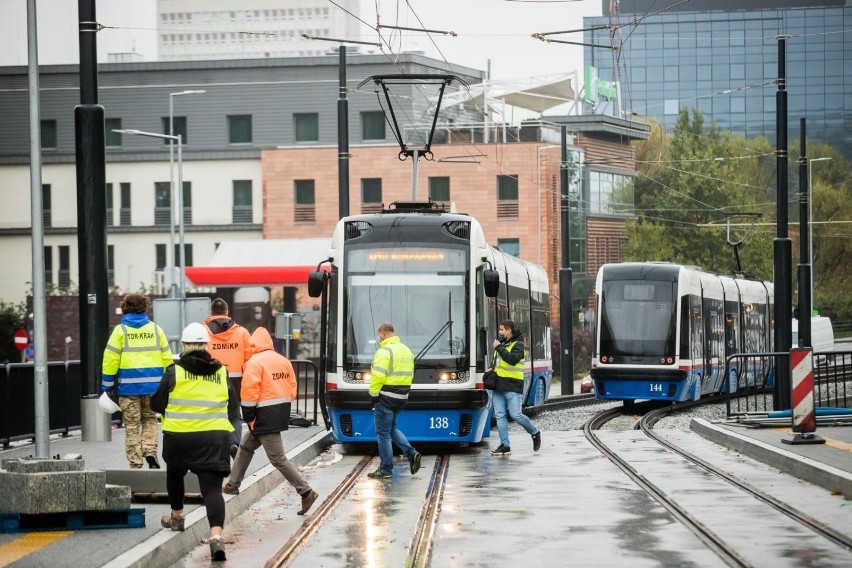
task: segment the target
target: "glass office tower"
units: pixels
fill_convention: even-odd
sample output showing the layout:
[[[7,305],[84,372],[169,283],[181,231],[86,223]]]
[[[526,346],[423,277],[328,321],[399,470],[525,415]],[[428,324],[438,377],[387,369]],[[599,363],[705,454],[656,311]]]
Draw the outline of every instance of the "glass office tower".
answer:
[[[786,69],[788,100],[788,137],[792,146],[799,137],[799,118],[807,118],[808,139],[825,141],[841,149],[847,158],[852,158],[852,5],[847,8],[845,0],[695,0],[679,5],[677,1],[635,0],[603,0],[603,17],[584,19],[584,43],[622,46],[618,51],[585,46],[585,66],[596,68],[599,79],[618,83],[623,113],[650,117],[672,128],[681,107],[696,108],[704,114],[705,124],[711,123],[748,137],[764,134],[773,144],[776,138],[776,99],[778,70],[778,35],[789,36],[786,42]],[[613,24],[624,24],[612,35],[609,28],[588,29]],[[615,114],[616,100],[607,103]]]

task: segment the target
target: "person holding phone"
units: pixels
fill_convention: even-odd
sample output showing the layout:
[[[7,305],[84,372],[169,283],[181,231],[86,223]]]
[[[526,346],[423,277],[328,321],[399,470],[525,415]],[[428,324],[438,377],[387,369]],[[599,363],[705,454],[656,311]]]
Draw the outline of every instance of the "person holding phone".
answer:
[[[510,455],[511,449],[508,428],[508,415],[532,436],[533,451],[539,451],[541,444],[541,431],[521,410],[524,382],[524,371],[525,351],[520,332],[516,330],[514,322],[510,320],[505,320],[499,323],[498,338],[494,340],[495,358],[494,371],[497,377],[492,399],[501,444],[490,453],[496,456]]]

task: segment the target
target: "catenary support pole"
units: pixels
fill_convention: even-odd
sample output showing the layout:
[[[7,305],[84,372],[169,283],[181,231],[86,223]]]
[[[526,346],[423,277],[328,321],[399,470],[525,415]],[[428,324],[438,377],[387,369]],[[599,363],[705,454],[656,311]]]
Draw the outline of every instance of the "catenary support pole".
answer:
[[[84,441],[104,441],[103,415],[97,404],[97,394],[100,390],[102,351],[106,344],[109,332],[105,171],[104,108],[98,104],[96,21],[95,0],[78,0],[80,64],[80,88],[81,104],[75,108],[75,142],[77,185],[77,217],[81,367],[82,377],[81,385],[82,395],[81,405],[82,437]]]
[[[338,111],[338,164],[339,202],[339,215],[341,219],[349,215],[349,155],[348,110],[347,87],[346,58],[346,46],[342,45],[339,48],[339,88]]]
[[[812,347],[811,312],[812,299],[810,286],[811,280],[812,262],[809,251],[810,234],[809,203],[809,185],[806,130],[806,118],[800,118],[800,137],[799,180],[800,189],[799,201],[800,235],[799,243],[800,255],[800,262],[798,266],[798,347]]]
[[[774,317],[775,321],[774,336],[774,351],[786,354],[779,356],[775,369],[776,377],[774,392],[774,410],[786,410],[791,408],[790,390],[791,380],[789,357],[792,341],[792,292],[792,245],[788,235],[788,182],[787,169],[788,165],[786,63],[786,36],[778,36],[778,85],[776,97],[777,144],[776,155],[777,200],[776,237],[774,241]]]

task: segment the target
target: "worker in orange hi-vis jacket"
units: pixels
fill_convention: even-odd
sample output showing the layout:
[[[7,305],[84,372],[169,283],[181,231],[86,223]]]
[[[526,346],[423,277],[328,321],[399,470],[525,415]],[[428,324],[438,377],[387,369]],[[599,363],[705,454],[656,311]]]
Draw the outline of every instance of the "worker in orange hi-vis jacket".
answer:
[[[211,315],[204,322],[210,333],[210,342],[208,348],[212,357],[220,361],[228,371],[229,381],[239,396],[243,366],[251,355],[250,335],[247,329],[235,322],[229,315],[229,307],[226,301],[220,298],[215,298],[211,305]],[[230,454],[232,458],[236,455],[242,434],[242,422],[239,418],[231,425],[235,428],[231,435]]]
[[[228,481],[221,490],[227,494],[236,495],[255,452],[262,445],[271,464],[279,470],[301,498],[301,508],[297,514],[304,515],[319,496],[302,477],[294,465],[288,461],[283,445],[281,432],[288,429],[292,401],[297,395],[297,379],[292,365],[287,358],[275,351],[271,336],[265,328],[259,327],[251,336],[253,354],[245,366],[242,380],[241,407],[248,429],[243,436]]]

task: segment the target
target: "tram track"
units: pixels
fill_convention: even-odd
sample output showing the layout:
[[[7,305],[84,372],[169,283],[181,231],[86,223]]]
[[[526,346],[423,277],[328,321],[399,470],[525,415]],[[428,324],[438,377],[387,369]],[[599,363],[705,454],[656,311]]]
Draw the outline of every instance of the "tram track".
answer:
[[[315,531],[319,529],[335,507],[349,492],[373,458],[373,455],[365,455],[320,506],[305,520],[295,534],[264,564],[264,568],[276,568],[285,566],[288,561],[293,558],[297,551]]]
[[[707,400],[685,402],[645,411],[633,428],[640,430],[653,442],[700,468],[704,472],[725,481],[748,496],[770,507],[810,531],[847,551],[852,551],[852,537],[832,528],[793,506],[725,471],[655,432],[653,428],[654,424],[666,415],[713,401],[713,397]],[[608,422],[622,415],[623,408],[612,408],[598,413],[586,422],[583,428],[587,440],[695,535],[727,565],[737,567],[755,564],[737,551],[724,537],[713,530],[669,495],[665,490],[640,472],[615,450],[609,447],[595,432],[601,429]]]
[[[425,568],[428,564],[449,470],[450,454],[436,456],[435,464],[429,480],[423,504],[406,551],[404,566],[408,568]],[[298,555],[300,550],[314,534],[322,530],[327,520],[331,518],[334,510],[349,494],[363,475],[375,455],[370,454],[363,457],[319,506],[301,525],[295,533],[264,563],[264,568],[277,568],[287,566]]]
[[[601,411],[585,423],[584,428],[585,436],[589,442],[628,476],[632,480],[650,495],[685,526],[688,528],[729,566],[740,567],[750,566],[749,562],[726,544],[724,540],[716,534],[662,490],[659,486],[650,481],[598,437],[594,432],[601,429],[604,424],[623,413],[623,408],[615,408]]]
[[[840,546],[852,550],[852,536],[846,535],[835,530],[821,522],[746,482],[728,473],[659,435],[653,429],[654,424],[662,417],[695,404],[681,403],[685,406],[678,404],[665,408],[657,409],[645,414],[637,424],[637,428],[642,430],[645,435],[708,472],[724,480],[770,506],[781,513],[807,527],[818,534]]]
[[[443,497],[449,467],[450,455],[439,455],[436,461],[423,507],[419,516],[415,533],[409,546],[404,566],[408,568],[424,568],[428,563],[431,547]]]
[[[564,395],[549,398],[543,405],[525,407],[522,412],[529,416],[534,416],[546,412],[580,407],[601,404],[605,404],[607,401],[598,401],[593,393],[584,394]]]

